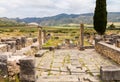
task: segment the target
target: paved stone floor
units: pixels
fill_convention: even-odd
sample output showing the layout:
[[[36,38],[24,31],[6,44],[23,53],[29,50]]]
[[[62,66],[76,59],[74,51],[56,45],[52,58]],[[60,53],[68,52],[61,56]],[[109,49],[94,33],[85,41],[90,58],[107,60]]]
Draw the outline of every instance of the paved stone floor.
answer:
[[[76,49],[70,50],[57,50],[45,53],[43,57],[37,58],[36,59],[36,70],[37,82],[100,82],[99,75],[100,77],[100,66],[108,66],[115,65],[119,66],[115,62],[110,59],[103,56],[97,53],[96,52],[94,49],[87,49],[84,51],[80,51]]]

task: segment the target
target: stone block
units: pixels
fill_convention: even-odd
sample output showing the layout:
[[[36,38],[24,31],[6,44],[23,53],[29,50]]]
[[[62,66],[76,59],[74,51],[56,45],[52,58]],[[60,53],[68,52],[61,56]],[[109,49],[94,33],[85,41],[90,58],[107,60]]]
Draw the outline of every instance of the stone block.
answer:
[[[11,52],[15,52],[16,50],[16,45],[15,47],[16,41],[6,41],[8,42],[4,42],[8,45],[7,47],[7,51]]]
[[[19,78],[23,78],[19,81],[22,82],[35,82],[35,78],[34,80],[33,75],[23,75]],[[29,78],[29,79],[28,80],[28,78]]]
[[[105,81],[119,81],[120,79],[120,67],[112,66],[103,66],[105,67],[101,67],[100,70],[101,79]]]
[[[37,42],[37,38],[33,38],[33,43]]]
[[[8,73],[9,80],[11,81],[15,80],[16,76],[20,71],[19,70],[19,66],[18,66],[16,61],[11,61],[13,60],[9,61],[11,60],[7,61],[7,65]]]
[[[54,45],[53,47],[52,45],[50,48],[49,46],[49,51],[54,51],[55,49]]]
[[[3,75],[1,76],[7,75],[7,56],[5,55],[0,55],[0,75]]]
[[[115,45],[116,47],[120,48],[120,39],[117,39]]]
[[[100,36],[96,36],[98,37],[95,37],[95,44],[103,40],[102,39]]]
[[[7,64],[5,63],[1,63],[0,61],[0,75],[4,76],[8,74],[7,69]]]
[[[21,46],[24,47],[25,47],[26,41],[26,37],[21,37]]]
[[[20,50],[21,48],[21,39],[16,39],[16,50]]]
[[[7,63],[7,55],[0,55],[0,62],[5,63]]]
[[[30,57],[26,58],[20,59],[20,78],[21,82],[35,82],[35,61],[33,57]]]
[[[45,54],[41,53],[43,54],[37,54],[39,53],[35,54],[35,57],[41,57]]]
[[[5,44],[0,44],[0,52],[7,52],[7,46],[9,45]]]
[[[25,46],[29,46],[33,44],[33,38],[28,38],[27,37]]]

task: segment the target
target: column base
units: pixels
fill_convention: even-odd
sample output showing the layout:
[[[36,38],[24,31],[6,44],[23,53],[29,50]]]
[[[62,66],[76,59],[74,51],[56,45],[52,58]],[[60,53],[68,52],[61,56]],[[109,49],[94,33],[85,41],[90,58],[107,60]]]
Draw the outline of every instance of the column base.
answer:
[[[86,49],[84,47],[80,47],[79,49],[80,51],[84,51]]]

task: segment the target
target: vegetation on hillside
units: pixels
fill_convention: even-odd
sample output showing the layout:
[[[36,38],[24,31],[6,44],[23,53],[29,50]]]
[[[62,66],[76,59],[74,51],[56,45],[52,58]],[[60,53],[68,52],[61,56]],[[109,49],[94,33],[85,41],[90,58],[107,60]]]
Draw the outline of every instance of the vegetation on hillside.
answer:
[[[6,18],[0,18],[0,27],[8,27],[21,26],[25,26],[26,24],[25,23],[21,23],[17,22],[14,20]]]
[[[91,13],[88,13],[84,14],[61,14],[54,16],[40,18],[38,17],[39,18],[33,17],[20,19],[20,18],[13,19],[19,22],[23,22],[28,23],[35,22],[45,26],[57,26],[67,24],[65,25],[73,23],[71,24],[78,24],[82,22],[88,24],[93,24],[93,15],[95,14]],[[108,22],[120,22],[120,12],[108,12]]]

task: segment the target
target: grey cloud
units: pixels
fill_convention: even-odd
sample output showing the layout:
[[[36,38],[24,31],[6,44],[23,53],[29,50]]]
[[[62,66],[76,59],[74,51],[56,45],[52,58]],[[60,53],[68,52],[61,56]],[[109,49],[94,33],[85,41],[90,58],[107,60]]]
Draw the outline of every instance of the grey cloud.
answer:
[[[10,1],[6,0],[0,0],[0,13],[2,18],[2,16],[11,17],[39,17],[50,16],[62,13],[74,14],[75,13],[77,14],[90,12],[94,12],[95,2],[97,0],[8,0]],[[119,7],[120,1],[118,0],[119,1],[111,0],[107,0],[108,7],[108,11],[112,11],[116,12],[118,11],[119,13],[119,9],[120,5]]]

